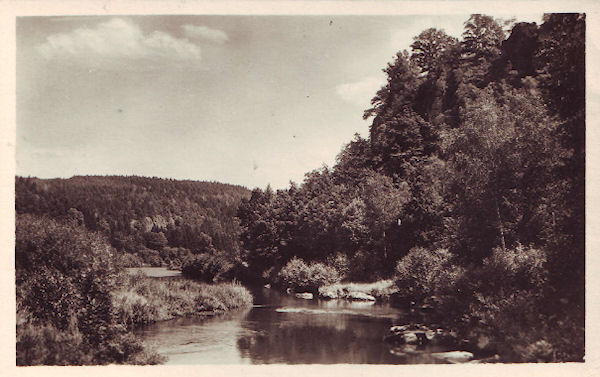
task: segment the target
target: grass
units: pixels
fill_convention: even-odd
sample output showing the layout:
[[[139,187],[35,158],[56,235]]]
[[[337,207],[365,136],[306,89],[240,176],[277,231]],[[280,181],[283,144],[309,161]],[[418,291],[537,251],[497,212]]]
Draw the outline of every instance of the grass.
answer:
[[[237,283],[205,284],[183,279],[155,279],[147,277],[142,274],[124,276],[121,289],[113,293],[113,302],[119,322],[131,328],[137,325],[172,319],[180,316],[213,314],[239,308],[248,307],[252,304],[253,297],[246,288]]]
[[[351,294],[357,292],[367,294],[372,296],[379,300],[387,300],[390,296],[398,291],[398,290],[393,280],[381,280],[371,283],[361,283],[345,282],[326,285],[319,288],[319,296],[329,298],[350,298]]]

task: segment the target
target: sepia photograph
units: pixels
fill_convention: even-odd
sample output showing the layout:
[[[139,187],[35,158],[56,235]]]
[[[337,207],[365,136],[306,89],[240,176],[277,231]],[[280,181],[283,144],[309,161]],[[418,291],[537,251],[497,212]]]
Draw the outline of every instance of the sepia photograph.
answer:
[[[135,365],[346,365],[584,363],[586,356],[586,12],[520,12],[516,6],[513,13],[383,14],[97,14],[20,15],[15,18],[15,150],[14,191],[14,259],[15,338],[13,359],[16,366]]]

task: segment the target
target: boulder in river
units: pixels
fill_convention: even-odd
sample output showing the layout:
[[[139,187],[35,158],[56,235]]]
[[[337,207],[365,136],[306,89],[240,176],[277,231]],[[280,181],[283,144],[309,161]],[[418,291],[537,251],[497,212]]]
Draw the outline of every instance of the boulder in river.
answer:
[[[448,351],[450,352],[432,353],[431,356],[437,359],[445,361],[451,363],[463,363],[471,361],[473,358],[473,353],[466,351]]]
[[[305,293],[297,293],[296,292],[295,297],[303,299],[312,300],[313,298],[313,294],[308,292],[303,292]]]
[[[320,288],[319,289],[319,296],[324,299],[337,299],[341,297],[339,297],[337,289],[333,289],[331,288],[327,289],[326,287],[322,287]]]
[[[363,292],[349,292],[347,296],[347,298],[351,300],[368,301],[376,301],[376,298],[370,295]]]
[[[446,346],[456,345],[457,340],[455,334],[440,328],[435,329],[431,329],[424,325],[420,324],[406,324],[408,325],[391,326],[389,334],[383,339],[386,341],[393,344],[413,344],[424,345],[428,344],[437,345],[448,345]]]

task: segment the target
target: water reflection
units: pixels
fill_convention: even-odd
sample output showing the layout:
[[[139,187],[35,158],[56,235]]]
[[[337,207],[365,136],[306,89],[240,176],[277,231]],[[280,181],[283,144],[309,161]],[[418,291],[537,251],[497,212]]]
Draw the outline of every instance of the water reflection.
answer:
[[[369,363],[373,364],[432,363],[437,362],[417,347],[391,348],[382,340],[391,325],[397,324],[401,312],[386,305],[360,302],[305,300],[281,294],[273,290],[258,289],[254,291],[256,305],[248,310],[205,319],[197,318],[180,319],[152,325],[141,332],[146,342],[156,347],[158,352],[169,357],[168,364],[245,364],[284,363],[288,364],[311,363],[327,364],[336,363]]]

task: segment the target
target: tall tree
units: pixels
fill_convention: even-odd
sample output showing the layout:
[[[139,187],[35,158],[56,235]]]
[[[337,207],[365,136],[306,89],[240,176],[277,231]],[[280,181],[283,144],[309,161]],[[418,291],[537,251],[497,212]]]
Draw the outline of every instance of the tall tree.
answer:
[[[412,52],[411,59],[420,69],[422,73],[429,73],[439,75],[440,72],[446,65],[454,63],[458,57],[459,50],[458,48],[459,44],[457,39],[446,34],[443,30],[439,30],[434,28],[429,28],[418,35],[414,37],[414,41],[411,45]]]
[[[449,132],[445,139],[445,155],[448,159],[452,181],[447,196],[454,202],[453,221],[448,232],[455,237],[455,250],[472,260],[478,261],[497,246],[506,249],[521,241],[533,241],[534,236],[524,237],[518,230],[531,224],[532,218],[539,215],[543,199],[549,195],[548,190],[552,182],[553,173],[560,167],[562,157],[567,153],[556,141],[557,124],[549,114],[539,97],[533,97],[529,91],[489,86],[478,91],[477,99],[467,102],[461,128]],[[541,229],[537,227],[538,237]]]

